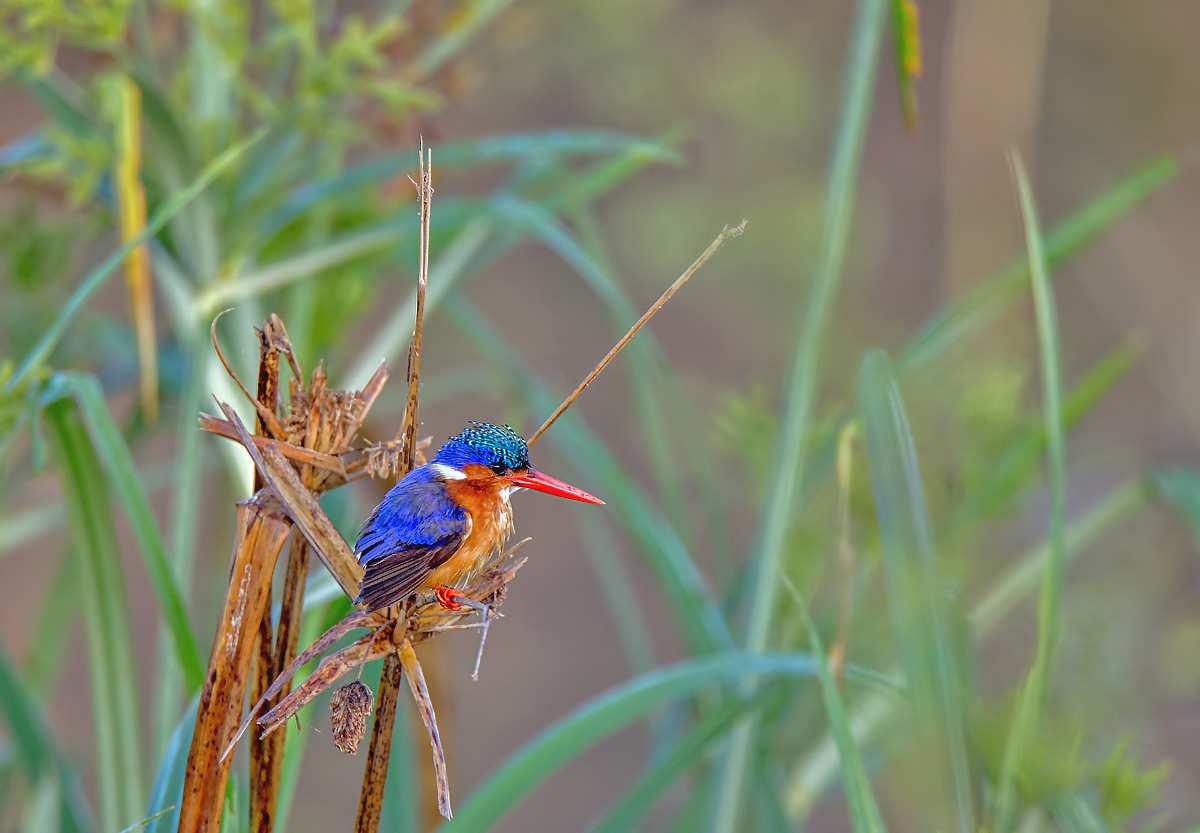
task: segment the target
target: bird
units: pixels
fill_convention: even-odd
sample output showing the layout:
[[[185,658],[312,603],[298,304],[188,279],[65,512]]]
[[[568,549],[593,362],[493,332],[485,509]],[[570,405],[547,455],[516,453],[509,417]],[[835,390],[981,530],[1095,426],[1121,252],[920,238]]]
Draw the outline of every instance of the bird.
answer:
[[[513,527],[513,513],[509,498],[516,490],[529,489],[585,503],[603,505],[605,501],[530,467],[528,442],[510,426],[472,421],[463,432],[446,440],[429,463],[415,468],[397,482],[363,523],[354,552],[364,571],[354,604],[371,612],[402,602],[419,591],[430,591],[442,607],[453,612],[471,607],[483,613],[485,628],[489,608],[464,596],[460,589],[483,572],[502,548]]]

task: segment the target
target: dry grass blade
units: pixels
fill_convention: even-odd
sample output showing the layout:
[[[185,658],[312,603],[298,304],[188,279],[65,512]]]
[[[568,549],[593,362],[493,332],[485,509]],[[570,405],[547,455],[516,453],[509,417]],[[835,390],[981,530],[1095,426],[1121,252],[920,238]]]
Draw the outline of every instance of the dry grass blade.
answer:
[[[282,726],[302,708],[346,674],[359,668],[367,662],[392,654],[395,649],[385,637],[377,640],[378,632],[372,631],[345,648],[323,658],[314,672],[276,706],[259,718],[256,722],[263,727],[261,737],[266,737]]]
[[[256,435],[251,435],[252,441],[257,448],[262,449],[272,447],[289,460],[323,469],[347,477],[347,469],[344,460],[340,457],[315,451],[286,442]],[[201,412],[199,420],[201,429],[208,433],[234,440],[240,439],[237,430],[230,421]]]
[[[235,383],[245,396],[247,400],[255,406],[258,418],[262,420],[270,435],[274,437],[282,437],[286,435],[275,413],[262,405],[255,396],[251,395],[229,364],[220,348],[216,332],[216,326],[222,316],[232,310],[224,310],[215,317],[210,327],[210,336],[214,350],[227,374]]]
[[[541,435],[560,417],[633,337],[670,299],[713,254],[728,240],[742,234],[747,223],[744,219],[738,226],[731,228],[726,226],[699,257],[677,278],[659,298],[639,319],[577,387],[527,441],[531,447]]]
[[[226,403],[218,401],[219,406],[236,431],[241,442],[254,461],[256,467],[291,519],[300,530],[347,595],[352,598],[356,595],[362,570],[345,540],[338,532],[313,495],[304,485],[295,470],[276,448],[269,446],[260,451],[234,410]]]
[[[429,736],[433,759],[438,808],[441,815],[448,820],[452,817],[447,769],[443,750],[436,722],[436,718],[420,665],[410,642],[406,639],[399,647],[399,658],[423,723]]]

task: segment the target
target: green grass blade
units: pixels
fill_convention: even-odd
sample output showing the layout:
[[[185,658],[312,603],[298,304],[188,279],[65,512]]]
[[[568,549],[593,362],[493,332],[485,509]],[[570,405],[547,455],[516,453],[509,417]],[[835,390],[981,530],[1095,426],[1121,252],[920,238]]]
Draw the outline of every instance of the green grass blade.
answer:
[[[51,697],[63,668],[70,644],[69,635],[78,618],[80,592],[79,579],[73,560],[63,556],[31,636],[25,678],[28,689],[38,698],[47,699]]]
[[[854,833],[885,833],[886,829],[872,792],[858,746],[854,740],[844,702],[829,666],[828,659],[818,631],[810,615],[806,601],[787,579],[785,574],[784,579],[791,592],[809,634],[811,652],[817,661],[817,675],[832,734],[837,748],[848,809]]]
[[[615,514],[637,540],[667,599],[682,634],[695,653],[732,649],[734,644],[728,628],[689,552],[670,526],[652,508],[652,502],[625,473],[615,458],[595,434],[586,428],[576,415],[568,411],[547,435],[578,468],[602,486],[603,496],[615,510]],[[517,356],[509,343],[473,306],[457,295],[453,295],[445,302],[445,309],[464,337],[475,343],[480,352],[509,371],[524,390],[525,397],[536,410],[550,413],[561,401],[532,372],[524,361]]]
[[[1065,458],[1061,401],[1061,363],[1057,319],[1035,205],[1027,176],[1019,158],[1013,155],[1013,163],[1027,246],[1042,365],[1049,476],[1050,517],[1049,524],[1050,557],[1046,560],[1038,608],[1038,640],[1036,654],[1024,689],[1019,698],[1013,723],[1010,727],[997,792],[994,830],[1009,830],[1015,821],[1017,772],[1025,751],[1036,733],[1040,714],[1050,689],[1060,628],[1059,613],[1062,577],[1066,554],[1065,513]]]
[[[679,155],[666,144],[633,136],[605,131],[554,131],[542,133],[524,133],[490,137],[434,147],[434,162],[439,167],[458,168],[512,161],[519,163],[616,154],[622,156],[634,155],[646,162],[656,161],[677,162]],[[286,203],[263,222],[260,232],[265,240],[271,237],[315,204],[369,187],[418,168],[417,150],[367,161],[349,167],[337,176],[315,182],[298,189]]]
[[[174,833],[178,828],[179,809],[182,799],[187,759],[194,729],[198,705],[197,695],[185,709],[182,717],[171,737],[159,766],[147,811],[149,816],[159,814],[171,807],[175,808],[146,824],[145,833]]]
[[[1047,443],[1046,425],[1043,420],[1022,433],[992,465],[986,479],[956,508],[951,527],[960,529],[970,527],[979,519],[997,513],[1034,475]],[[1062,405],[1063,431],[1070,431],[1134,365],[1144,352],[1144,344],[1139,340],[1131,338],[1102,359],[1066,397]]]
[[[745,645],[750,653],[762,652],[767,648],[778,603],[780,569],[799,482],[804,468],[804,447],[809,434],[820,363],[820,350],[840,283],[865,135],[875,88],[876,71],[886,26],[887,10],[886,0],[860,0],[853,26],[841,115],[830,167],[824,218],[811,297],[804,305],[787,388],[785,409],[772,456],[773,466],[767,488],[768,500],[752,556],[753,582],[748,608],[749,620]],[[751,746],[754,742],[755,726],[752,721],[735,732],[726,763],[714,831],[730,833],[737,829],[738,810]]]
[[[730,698],[706,714],[653,766],[640,776],[637,782],[621,801],[617,803],[593,829],[590,833],[621,833],[637,829],[638,823],[650,810],[655,803],[680,776],[694,766],[708,751],[714,742],[727,735],[740,719],[762,707],[765,698],[758,696],[751,699]]]
[[[1029,288],[1030,270],[1027,258],[1022,258],[1002,269],[927,323],[923,329],[897,356],[894,363],[897,376],[914,372],[945,352],[968,333],[976,329],[1021,297]],[[1172,181],[1178,175],[1179,165],[1173,157],[1157,158],[1086,205],[1057,226],[1044,240],[1044,261],[1049,269],[1057,268],[1089,245],[1150,196]]]
[[[428,41],[417,58],[414,67],[417,78],[427,78],[438,70],[449,60],[462,51],[466,42],[484,26],[510,5],[511,0],[469,0],[459,4],[455,12],[455,25],[445,29]]]
[[[972,789],[967,736],[965,692],[971,688],[963,661],[961,637],[965,627],[961,611],[948,597],[934,551],[932,526],[905,410],[886,355],[875,350],[866,356],[859,374],[858,397],[885,561],[887,594],[914,715],[914,737],[929,768],[920,779],[927,793],[916,801],[925,808],[930,829],[955,829],[969,833],[975,829],[975,800]]]
[[[175,657],[181,668],[189,695],[197,692],[203,681],[206,664],[202,661],[199,647],[187,617],[181,594],[175,580],[158,524],[130,453],[110,413],[98,380],[89,374],[63,372],[55,374],[46,392],[46,397],[70,396],[79,404],[95,446],[105,463],[114,491],[124,507],[140,549],[167,627],[174,641]]]
[[[492,224],[481,217],[466,225],[437,257],[430,267],[425,304],[425,315],[429,316],[437,309],[445,295],[466,276],[469,268],[475,262],[481,249],[492,234]],[[415,328],[416,295],[414,289],[397,307],[353,363],[346,377],[351,385],[364,385],[382,361],[393,363],[407,348]]]
[[[756,655],[725,654],[687,661],[640,676],[590,700],[544,731],[493,773],[456,813],[454,819],[441,828],[449,833],[487,830],[519,800],[572,759],[620,729],[646,716],[648,712],[663,704],[695,693],[720,683],[748,678],[810,676],[815,672],[815,662],[807,655]]]
[[[967,616],[978,640],[984,640],[1036,589],[1050,554],[1050,543],[1045,541],[1019,558],[1017,564],[990,588],[987,594],[973,605]],[[1142,479],[1133,479],[1113,490],[1069,527],[1067,537],[1068,559],[1074,559],[1092,551],[1092,546],[1107,536],[1147,503],[1148,490]],[[834,740],[827,735],[792,773],[787,790],[787,807],[790,818],[799,823],[812,810],[817,800],[828,788],[836,775],[838,764]],[[895,697],[871,693],[854,704],[849,716],[854,738],[861,745],[877,737],[896,715]]]
[[[109,504],[109,489],[101,464],[73,400],[58,399],[43,409],[48,430],[53,437],[70,515],[75,557],[79,570],[93,706],[93,724],[96,737],[96,768],[99,787],[100,830],[118,830],[143,817],[140,795],[141,778],[139,733],[140,715],[137,705],[137,679],[133,656],[129,607],[122,579],[120,552]]]
[[[1187,524],[1196,544],[1200,547],[1200,470],[1178,467],[1155,470],[1149,477],[1149,482],[1155,493],[1173,506]]]
[[[244,152],[256,142],[260,134],[256,135],[226,150],[213,160],[193,183],[177,192],[154,212],[142,231],[119,248],[86,277],[64,304],[58,316],[16,371],[6,382],[3,392],[8,393],[18,388],[32,371],[43,364],[65,332],[75,316],[88,300],[130,253],[150,239],[176,214],[199,195],[219,176],[234,164]]]
[[[416,224],[407,217],[401,220],[385,222],[369,229],[347,233],[300,254],[208,286],[196,295],[196,304],[202,311],[202,317],[210,316],[228,305],[287,286],[300,280],[367,254],[384,249],[416,234]]]
[[[38,699],[28,689],[19,669],[0,644],[0,708],[9,727],[9,741],[15,749],[17,758],[31,783],[35,784],[53,774],[58,778],[61,808],[66,829],[84,833],[93,829],[94,823],[81,787],[57,747],[37,703]]]

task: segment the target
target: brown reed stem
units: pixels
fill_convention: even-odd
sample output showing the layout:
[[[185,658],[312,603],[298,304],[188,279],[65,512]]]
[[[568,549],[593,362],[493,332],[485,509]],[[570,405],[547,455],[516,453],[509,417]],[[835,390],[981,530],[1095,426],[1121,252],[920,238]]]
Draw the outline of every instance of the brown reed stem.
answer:
[[[691,276],[728,240],[741,235],[748,221],[743,220],[738,226],[731,228],[726,226],[699,257],[677,278],[659,298],[638,320],[566,399],[559,406],[528,440],[527,445],[531,446],[567,409],[583,392],[608,364],[626,345],[633,337],[666,303]]]
[[[395,716],[402,673],[400,657],[394,652],[384,659],[377,697],[376,712],[360,796],[360,801],[355,830],[359,833],[375,833],[378,829],[387,774]],[[402,428],[404,440],[403,465],[397,476],[403,477],[415,464],[415,457],[423,315],[428,275],[430,221],[433,192],[431,150],[426,150],[422,142],[420,157],[419,182],[415,182],[419,205],[419,254],[414,333],[410,344],[408,374],[408,397]]]

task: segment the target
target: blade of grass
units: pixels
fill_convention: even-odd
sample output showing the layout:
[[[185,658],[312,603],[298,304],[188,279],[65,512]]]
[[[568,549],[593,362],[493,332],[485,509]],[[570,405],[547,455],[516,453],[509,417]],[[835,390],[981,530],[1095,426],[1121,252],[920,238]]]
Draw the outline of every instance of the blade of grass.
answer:
[[[1016,815],[1016,780],[1025,752],[1037,731],[1040,714],[1050,690],[1060,629],[1059,616],[1062,577],[1066,551],[1065,524],[1065,460],[1061,400],[1061,362],[1056,311],[1050,285],[1036,209],[1028,179],[1020,159],[1013,152],[1012,159],[1026,240],[1041,356],[1049,475],[1050,518],[1049,525],[1050,556],[1046,561],[1038,608],[1038,639],[1035,658],[1019,700],[1007,740],[994,811],[995,831],[1010,830]]]
[[[1017,564],[991,587],[987,594],[971,608],[968,618],[977,638],[982,641],[1037,587],[1050,552],[1050,543],[1045,541],[1019,559]],[[1149,490],[1141,479],[1135,479],[1115,488],[1069,528],[1067,536],[1068,560],[1087,554],[1094,545],[1146,504]],[[789,780],[787,804],[790,817],[798,821],[805,817],[828,787],[837,770],[836,748],[832,738],[827,736],[792,774]],[[860,745],[877,736],[896,714],[895,700],[872,694],[856,703],[851,711],[850,720],[854,736]]]
[[[652,767],[642,774],[623,799],[615,805],[597,825],[593,827],[591,833],[620,833],[638,829],[639,823],[670,786],[685,772],[694,767],[716,741],[726,736],[738,720],[762,707],[766,698],[762,695],[770,689],[764,688],[752,699],[729,698],[698,719],[685,735]]]
[[[1050,542],[1045,541],[1019,559],[1016,565],[992,585],[988,592],[969,610],[968,619],[978,640],[983,641],[1037,587],[1050,552]],[[1149,490],[1141,479],[1134,479],[1114,489],[1067,530],[1067,558],[1073,559],[1088,553],[1094,545],[1146,504]],[[787,805],[789,817],[798,822],[808,814],[832,781],[839,767],[833,737],[825,736],[788,778]],[[851,728],[856,741],[861,745],[878,736],[896,713],[896,699],[872,694],[855,703],[850,715]]]
[[[441,253],[431,269],[425,302],[426,309],[430,312],[436,309],[444,295],[464,276],[468,267],[492,232],[491,223],[481,219],[468,224]],[[346,377],[350,384],[361,384],[373,374],[381,361],[394,362],[406,348],[416,323],[415,315],[416,299],[414,290],[398,306],[352,365]]]
[[[433,38],[425,45],[416,60],[413,69],[417,78],[427,78],[441,68],[444,63],[462,51],[467,40],[510,5],[511,0],[468,0],[457,6],[453,13],[453,25],[445,29],[440,35]]]
[[[196,416],[206,395],[204,361],[201,357],[204,341],[194,332],[180,339],[184,347],[185,367],[180,392],[175,435],[178,439],[172,479],[170,545],[168,556],[171,574],[177,587],[192,587],[193,581],[201,482],[204,475],[205,461],[202,453],[202,433],[196,429]],[[153,750],[161,755],[170,741],[178,716],[178,705],[183,686],[182,672],[170,659],[174,646],[174,637],[169,633],[160,633],[156,650],[156,662]]]
[[[179,826],[179,809],[181,805],[189,746],[194,731],[199,699],[197,694],[185,708],[182,716],[171,735],[160,763],[148,807],[148,814],[164,813],[147,824],[145,833],[176,833]]]
[[[915,719],[907,741],[916,743],[925,768],[918,783],[922,793],[915,799],[928,829],[971,831],[975,830],[975,808],[967,744],[965,693],[971,689],[964,666],[956,621],[962,616],[945,589],[933,545],[933,533],[916,456],[903,403],[886,355],[874,350],[865,357],[858,379],[858,396],[884,555],[888,600]]]
[[[65,829],[86,833],[94,828],[94,822],[82,789],[56,744],[37,705],[38,699],[27,687],[19,669],[0,644],[0,708],[9,727],[11,743],[17,753],[16,757],[32,784],[52,775],[58,780]]]
[[[753,677],[782,677],[811,676],[815,671],[815,662],[807,655],[756,655],[723,654],[686,661],[639,676],[588,701],[545,730],[494,772],[458,810],[453,820],[440,828],[450,833],[487,830],[519,800],[572,759],[621,728],[642,718],[651,710],[667,702],[691,695],[719,683]]]
[[[87,641],[96,746],[96,765],[100,802],[100,830],[118,830],[142,817],[137,679],[132,650],[132,632],[117,543],[103,469],[73,400],[59,399],[44,408],[45,421],[54,441],[70,514],[73,544],[83,590],[82,603]]]
[[[950,525],[952,529],[970,529],[981,519],[998,512],[1031,478],[1046,447],[1047,438],[1044,420],[1026,429],[991,466],[986,478],[956,509]],[[1102,359],[1066,397],[1062,406],[1063,432],[1072,429],[1134,365],[1144,352],[1144,343],[1139,339],[1129,339]]]
[[[1026,257],[1003,268],[928,322],[919,334],[900,351],[894,362],[896,376],[902,376],[926,366],[970,332],[979,328],[1026,292],[1030,285],[1030,267]],[[1137,205],[1172,181],[1180,170],[1175,158],[1164,156],[1155,159],[1084,206],[1056,227],[1043,241],[1046,269],[1056,269],[1094,241],[1133,210]]]
[[[795,508],[796,491],[805,466],[805,442],[808,437],[819,370],[820,350],[841,278],[862,151],[874,93],[874,85],[888,9],[885,0],[860,0],[853,25],[839,125],[830,166],[825,210],[811,297],[805,304],[794,350],[781,427],[772,455],[773,465],[767,488],[768,500],[752,555],[753,584],[747,610],[749,619],[745,643],[747,652],[759,653],[767,648],[778,603],[780,567],[786,545],[786,533]],[[740,727],[734,734],[726,762],[714,830],[718,833],[732,833],[736,828],[748,759],[757,729],[754,721]]]
[[[385,248],[413,235],[416,228],[407,217],[402,220],[381,223],[372,228],[343,234],[310,250],[244,274],[210,284],[196,295],[195,303],[203,312],[203,317],[209,317],[231,304],[275,290],[366,254]]]
[[[3,389],[3,393],[9,393],[18,388],[32,371],[43,364],[65,332],[76,314],[116,268],[136,249],[156,234],[179,211],[202,192],[220,175],[232,166],[244,152],[256,142],[261,134],[257,134],[228,149],[215,158],[192,184],[176,193],[158,209],[146,224],[142,231],[119,248],[85,278],[64,304],[60,313],[13,375],[9,377]]]
[[[831,730],[838,752],[847,804],[853,829],[857,833],[885,833],[885,828],[866,773],[858,747],[854,741],[844,703],[819,634],[810,616],[806,602],[784,573],[783,580],[790,591],[809,634],[811,652],[817,662],[817,675]]]
[[[607,154],[636,155],[648,161],[678,162],[679,155],[666,144],[627,135],[603,131],[554,131],[545,133],[524,133],[482,138],[438,147],[439,166],[444,169],[493,164],[507,161],[522,162]],[[417,168],[417,152],[410,152],[366,161],[349,167],[337,176],[302,186],[260,225],[260,237],[268,240],[313,205],[371,186]]]
[[[118,159],[115,179],[121,240],[127,241],[136,236],[146,224],[146,199],[140,176],[142,163],[140,123],[142,108],[139,88],[131,78],[123,75],[117,83],[119,115],[117,134]],[[147,424],[154,425],[158,418],[158,366],[154,311],[147,247],[144,243],[131,252],[126,262],[126,279],[137,346],[142,410]]]
[[[130,453],[110,413],[98,380],[90,374],[61,372],[55,374],[46,390],[47,398],[70,397],[79,404],[95,446],[102,456],[116,494],[124,507],[140,549],[167,626],[174,642],[175,660],[179,663],[190,695],[199,689],[204,675],[204,666],[196,639],[191,628],[156,519]]]
[[[1200,471],[1189,468],[1178,467],[1155,470],[1149,477],[1149,481],[1156,494],[1171,504],[1187,524],[1197,545],[1200,545]]]
[[[46,700],[51,697],[63,668],[69,645],[69,632],[76,623],[81,591],[79,580],[73,561],[68,554],[62,558],[32,633],[25,676],[26,686],[39,699]]]

